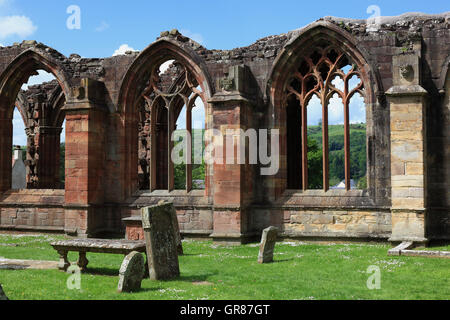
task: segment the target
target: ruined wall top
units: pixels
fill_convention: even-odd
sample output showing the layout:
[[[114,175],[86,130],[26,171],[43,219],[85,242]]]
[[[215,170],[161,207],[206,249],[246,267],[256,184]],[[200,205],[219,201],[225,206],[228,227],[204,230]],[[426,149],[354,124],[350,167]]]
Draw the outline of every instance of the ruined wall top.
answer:
[[[345,33],[354,38],[356,43],[375,41],[383,42],[384,47],[388,45],[410,50],[412,42],[422,38],[450,38],[450,12],[433,15],[419,13],[409,13],[394,17],[381,17],[377,20],[368,20],[327,17],[322,18],[302,28],[278,35],[269,36],[258,40],[249,46],[225,50],[208,49],[189,38],[182,35],[176,30],[162,32],[155,42],[166,40],[177,44],[180,48],[192,50],[207,66],[212,78],[222,77],[229,67],[234,65],[245,64],[256,70],[252,70],[260,87],[260,92],[263,92],[267,74],[267,70],[258,70],[259,66],[275,61],[280,52],[299,37],[304,31],[320,25],[332,25],[341,29]],[[67,57],[55,50],[41,43],[34,41],[25,41],[8,47],[0,47],[0,74],[4,71],[11,62],[22,53],[28,50],[32,50],[43,56],[53,60],[61,67],[70,79],[70,84],[76,85],[80,78],[89,78],[104,82],[108,93],[107,102],[111,111],[114,109],[119,95],[120,85],[130,66],[142,52],[128,52],[124,55],[105,58],[83,58],[79,55],[73,54]],[[438,59],[432,58],[442,65],[432,67],[430,78],[437,79],[448,54],[448,41],[441,39],[437,48],[440,52]],[[377,65],[379,61],[375,59],[373,63]],[[376,30],[372,27],[377,21]],[[390,52],[386,52],[387,56],[394,54]],[[383,37],[389,40],[379,40]],[[372,51],[368,50],[372,56]],[[385,84],[389,86],[389,81]]]

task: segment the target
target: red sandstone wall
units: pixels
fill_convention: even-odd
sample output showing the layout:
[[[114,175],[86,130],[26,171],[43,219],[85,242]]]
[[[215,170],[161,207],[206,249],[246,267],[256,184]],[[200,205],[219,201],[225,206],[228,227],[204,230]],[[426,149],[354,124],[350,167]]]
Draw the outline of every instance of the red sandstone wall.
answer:
[[[0,229],[23,229],[37,231],[64,231],[65,221],[65,214],[63,206],[64,202],[64,190],[23,190],[19,191],[11,191],[7,192],[1,197],[0,208]]]

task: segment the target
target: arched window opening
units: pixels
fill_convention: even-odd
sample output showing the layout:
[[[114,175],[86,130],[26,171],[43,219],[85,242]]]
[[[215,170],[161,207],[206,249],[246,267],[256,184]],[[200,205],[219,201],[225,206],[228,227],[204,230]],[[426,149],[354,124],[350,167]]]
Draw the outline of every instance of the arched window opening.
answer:
[[[307,134],[308,138],[308,151],[307,156],[308,164],[307,162],[308,172],[308,189],[314,190],[323,188],[323,155],[322,151],[323,139],[323,128],[322,107],[319,99],[315,94],[308,103],[306,108],[307,112],[307,118],[308,130]]]
[[[202,90],[188,69],[181,63],[176,60],[169,60],[155,67],[152,72],[146,88],[142,95],[142,101],[139,107],[139,189],[152,191],[159,190],[185,190],[189,193],[192,189],[205,189],[205,166],[203,160],[203,134],[205,127],[205,114]]]
[[[366,117],[366,110],[363,98],[360,93],[357,93],[351,97],[349,105],[350,111],[350,164],[351,180],[353,185],[352,188],[360,189],[362,190],[367,189],[367,151]]]
[[[288,189],[302,189],[302,129],[302,118],[301,110],[298,106],[298,101],[294,94],[288,97],[286,110],[287,132],[286,131],[287,139],[287,179]]]
[[[192,128],[192,188],[195,190],[204,190],[206,186],[206,167],[203,155],[205,150],[205,143],[204,139],[206,126],[206,116],[205,107],[203,101],[200,97],[197,97],[191,110]],[[196,90],[200,90],[199,86]]]
[[[178,152],[177,156],[181,161],[177,164],[175,164],[174,181],[175,179],[175,190],[185,190],[187,178],[186,173],[187,172],[186,167],[186,147],[181,144],[186,143],[186,139],[188,139],[186,122],[187,118],[186,105],[184,105],[181,110],[179,114],[176,122],[176,126],[175,130],[173,134],[174,140],[174,148],[177,148]]]
[[[288,83],[286,93],[287,157],[288,189],[322,189],[326,192],[330,189],[367,189],[366,172],[367,168],[366,145],[366,128],[364,96],[364,86],[358,68],[345,53],[335,47],[323,43],[302,58],[301,58]],[[301,155],[301,163],[298,162]]]
[[[63,126],[64,116],[62,108],[65,102],[65,97],[58,82],[52,74],[42,70],[37,70],[34,75],[30,76],[27,82],[23,84],[16,100],[13,118],[13,150],[12,189],[64,189],[64,141]],[[19,153],[22,153],[23,167],[17,158]]]
[[[335,93],[330,100],[328,106],[329,124],[328,122],[329,146],[329,184],[331,189],[346,189],[345,171],[345,156],[344,147],[345,143],[344,138],[344,118],[345,110],[343,102],[339,95]],[[338,89],[344,86],[344,82],[339,78],[341,82],[335,85]]]

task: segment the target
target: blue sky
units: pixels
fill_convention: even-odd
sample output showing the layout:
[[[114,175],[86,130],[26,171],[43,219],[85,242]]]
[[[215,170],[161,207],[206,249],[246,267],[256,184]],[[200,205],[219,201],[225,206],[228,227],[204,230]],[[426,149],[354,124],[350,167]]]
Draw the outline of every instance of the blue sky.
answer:
[[[166,1],[144,0],[113,1],[101,0],[0,0],[0,44],[5,46],[28,39],[36,40],[52,47],[67,56],[75,52],[84,57],[108,57],[117,52],[123,52],[129,49],[142,50],[156,39],[162,31],[177,28],[184,34],[201,43],[209,49],[230,49],[248,45],[265,36],[284,33],[304,26],[322,17],[331,15],[341,17],[367,19],[372,15],[366,12],[369,6],[376,5],[380,8],[382,16],[391,16],[409,12],[439,13],[450,11],[450,6],[448,0],[377,1],[373,0],[343,1],[327,0],[318,1],[282,0],[277,1],[259,0],[209,0],[178,0]],[[73,13],[67,13],[67,9],[73,5],[80,8],[80,29],[68,29],[67,21]],[[23,144],[25,137],[19,115],[15,113],[14,143]],[[33,79],[33,83],[51,80],[51,76],[44,73]]]
[[[178,0],[166,1],[144,0],[113,1],[109,0],[38,0],[0,0],[0,17],[11,16],[27,16],[36,28],[33,33],[24,37],[16,35],[3,37],[0,31],[0,43],[7,45],[25,38],[37,40],[51,46],[66,55],[74,52],[86,57],[104,57],[109,56],[124,43],[137,50],[141,50],[154,41],[161,31],[177,28],[199,40],[210,49],[228,49],[249,45],[258,39],[268,35],[284,33],[299,28],[327,15],[354,18],[368,18],[367,9],[370,5],[378,5],[383,16],[397,15],[407,12],[441,13],[450,10],[449,2],[444,0],[378,1],[374,0],[342,1],[319,1],[281,0],[277,1],[257,0],[209,0]],[[81,30],[67,30],[66,21],[70,15],[65,12],[70,5],[78,5],[81,10]]]

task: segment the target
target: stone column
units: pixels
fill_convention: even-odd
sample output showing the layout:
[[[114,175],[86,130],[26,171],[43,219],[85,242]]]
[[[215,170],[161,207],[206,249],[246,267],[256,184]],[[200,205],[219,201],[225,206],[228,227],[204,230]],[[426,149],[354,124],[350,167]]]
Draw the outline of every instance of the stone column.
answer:
[[[7,117],[0,111],[0,193],[7,191],[11,189],[12,167],[12,119]]]
[[[81,237],[91,237],[104,224],[101,207],[104,201],[104,187],[103,183],[104,171],[105,117],[107,109],[103,100],[104,94],[104,88],[101,83],[90,79],[82,79],[80,88],[75,89],[73,100],[67,102],[65,107],[66,117],[66,172],[65,195],[65,227],[66,233],[75,233]]]
[[[226,145],[232,141],[226,138],[227,131],[232,133],[232,139],[236,142],[240,137],[240,130],[246,131],[252,127],[251,118],[253,103],[245,94],[244,81],[245,69],[241,66],[235,66],[230,68],[228,77],[221,80],[220,85],[221,91],[215,94],[213,98],[209,101],[212,105],[214,129],[221,133],[223,137],[214,137],[215,145],[224,151],[221,158],[217,157],[214,164],[213,183],[214,212],[213,219],[214,233],[210,236],[217,242],[238,243],[247,243],[253,235],[249,233],[249,213],[247,207],[251,200],[253,177],[251,173],[251,167],[248,163],[240,165],[237,156],[239,150],[235,147],[234,156],[227,156]],[[248,143],[246,142],[246,153],[248,158]]]
[[[428,93],[420,85],[420,56],[416,53],[394,55],[393,62],[394,73],[393,78],[394,86],[388,90],[387,94],[390,105],[391,145],[391,173],[392,195],[392,236],[390,241],[395,242],[407,241],[426,242],[425,225],[426,209],[426,106]]]
[[[53,127],[39,127],[39,163],[38,167],[39,187],[41,189],[58,189],[60,185],[59,171],[60,157],[60,135],[63,128]]]

